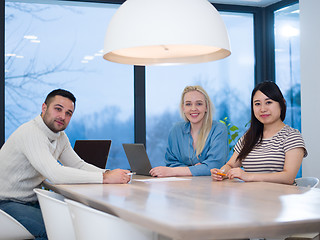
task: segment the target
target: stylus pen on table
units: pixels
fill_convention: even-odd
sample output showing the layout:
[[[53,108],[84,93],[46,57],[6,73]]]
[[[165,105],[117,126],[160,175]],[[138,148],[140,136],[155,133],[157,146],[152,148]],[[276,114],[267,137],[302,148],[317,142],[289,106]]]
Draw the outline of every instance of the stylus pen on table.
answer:
[[[130,172],[126,174],[130,176],[130,179],[128,183],[131,183],[132,179],[132,176],[136,174],[136,172]]]
[[[127,175],[135,175],[137,173],[135,172],[131,172],[127,173]]]

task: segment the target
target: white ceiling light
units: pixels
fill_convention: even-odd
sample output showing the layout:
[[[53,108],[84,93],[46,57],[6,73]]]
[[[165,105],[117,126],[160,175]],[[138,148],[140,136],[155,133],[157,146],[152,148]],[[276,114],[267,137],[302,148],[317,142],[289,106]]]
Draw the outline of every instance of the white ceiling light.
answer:
[[[289,25],[286,25],[282,27],[280,31],[281,31],[281,34],[285,37],[294,37],[299,35],[299,29],[296,28]]]
[[[223,21],[217,10],[206,0],[126,0],[120,7],[112,18],[107,30],[104,43],[104,59],[118,63],[138,65],[186,64],[212,61],[224,58],[230,55],[230,48],[228,35]]]

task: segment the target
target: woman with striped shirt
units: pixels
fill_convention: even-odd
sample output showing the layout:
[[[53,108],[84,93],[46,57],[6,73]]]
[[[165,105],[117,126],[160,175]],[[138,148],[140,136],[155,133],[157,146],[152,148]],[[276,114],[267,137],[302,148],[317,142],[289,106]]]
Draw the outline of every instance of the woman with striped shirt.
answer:
[[[286,113],[286,104],[283,96],[278,86],[272,82],[263,82],[256,86],[251,95],[251,124],[249,129],[239,140],[234,149],[234,153],[230,159],[224,166],[219,169],[211,169],[211,173],[212,179],[218,181],[227,178],[231,179],[238,178],[244,181],[261,181],[288,184],[293,184],[296,176],[301,165],[303,157],[307,157],[307,153],[303,139],[300,132],[283,123]]]

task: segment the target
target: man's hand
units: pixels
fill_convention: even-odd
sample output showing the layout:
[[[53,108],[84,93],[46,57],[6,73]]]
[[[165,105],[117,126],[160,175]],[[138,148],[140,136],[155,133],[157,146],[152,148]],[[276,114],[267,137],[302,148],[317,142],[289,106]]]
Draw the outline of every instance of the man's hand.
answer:
[[[130,181],[130,177],[127,173],[131,172],[128,170],[118,169],[114,169],[116,170],[105,171],[107,172],[103,173],[103,183],[116,184],[120,184],[127,183]]]

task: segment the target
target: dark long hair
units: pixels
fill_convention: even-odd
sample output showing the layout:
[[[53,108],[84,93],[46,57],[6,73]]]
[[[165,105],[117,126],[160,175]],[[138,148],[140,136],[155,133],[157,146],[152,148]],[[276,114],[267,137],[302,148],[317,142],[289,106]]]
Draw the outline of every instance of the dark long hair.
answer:
[[[278,86],[273,82],[267,81],[259,84],[253,89],[251,97],[251,122],[250,127],[245,134],[243,140],[243,146],[237,158],[237,160],[241,161],[246,158],[251,151],[255,145],[260,143],[262,139],[263,135],[263,131],[264,125],[255,117],[253,107],[253,98],[256,92],[260,91],[269,98],[279,103],[280,104],[281,112],[280,117],[283,122],[286,115],[286,104],[283,96]]]

